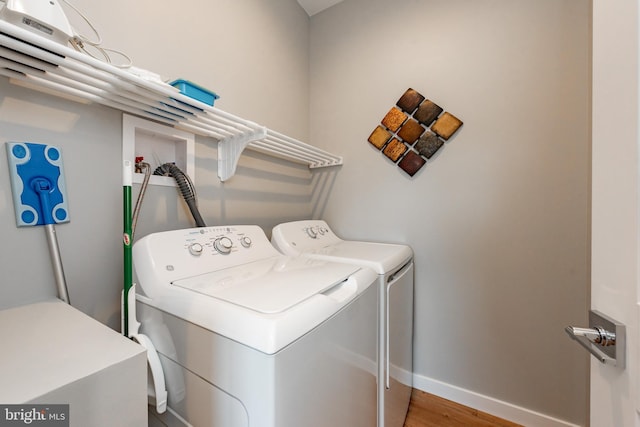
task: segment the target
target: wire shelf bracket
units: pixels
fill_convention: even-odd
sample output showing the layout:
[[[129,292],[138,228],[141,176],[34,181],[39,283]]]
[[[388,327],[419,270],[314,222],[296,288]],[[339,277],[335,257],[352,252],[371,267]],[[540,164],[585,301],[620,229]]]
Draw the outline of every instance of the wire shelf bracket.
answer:
[[[266,128],[262,127],[250,133],[245,133],[241,135],[235,135],[222,140],[218,144],[218,176],[221,181],[226,181],[235,174],[239,159],[245,148],[252,142],[266,138],[267,132]]]

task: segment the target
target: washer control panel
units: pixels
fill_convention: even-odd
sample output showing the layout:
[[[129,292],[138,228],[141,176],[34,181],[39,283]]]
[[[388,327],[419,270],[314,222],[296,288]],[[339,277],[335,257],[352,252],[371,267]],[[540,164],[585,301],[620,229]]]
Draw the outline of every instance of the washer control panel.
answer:
[[[192,256],[199,257],[205,254],[211,254],[228,255],[234,252],[252,249],[253,243],[251,236],[251,231],[236,227],[206,227],[204,228],[193,229],[184,235],[184,246]]]
[[[177,279],[206,273],[240,265],[263,259],[280,255],[267,238],[264,232],[260,227],[253,225],[241,225],[239,226],[211,227],[194,228],[153,233],[138,240],[134,245],[133,251],[134,265],[138,276],[154,276],[153,281],[167,283]]]

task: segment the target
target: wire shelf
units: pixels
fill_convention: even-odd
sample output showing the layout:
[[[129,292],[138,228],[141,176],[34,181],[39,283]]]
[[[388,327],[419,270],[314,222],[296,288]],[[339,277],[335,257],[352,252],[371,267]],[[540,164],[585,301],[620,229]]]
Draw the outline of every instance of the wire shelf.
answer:
[[[170,85],[145,79],[132,73],[79,52],[7,22],[0,20],[0,75],[28,87],[38,88],[54,94],[78,101],[96,103],[181,129],[195,134],[212,137],[218,141],[218,176],[223,182],[234,175],[238,161],[244,149],[247,148],[314,168],[342,165],[342,157],[333,155],[325,151],[226,112],[186,96]]]

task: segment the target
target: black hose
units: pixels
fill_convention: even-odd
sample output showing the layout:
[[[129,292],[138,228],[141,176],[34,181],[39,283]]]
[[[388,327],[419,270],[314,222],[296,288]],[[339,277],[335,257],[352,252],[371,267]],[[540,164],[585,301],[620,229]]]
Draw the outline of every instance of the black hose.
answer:
[[[207,227],[199,212],[197,205],[197,197],[194,185],[187,175],[178,168],[175,164],[169,163],[165,163],[159,167],[154,171],[154,175],[172,176],[175,179],[179,189],[195,221],[197,227]]]

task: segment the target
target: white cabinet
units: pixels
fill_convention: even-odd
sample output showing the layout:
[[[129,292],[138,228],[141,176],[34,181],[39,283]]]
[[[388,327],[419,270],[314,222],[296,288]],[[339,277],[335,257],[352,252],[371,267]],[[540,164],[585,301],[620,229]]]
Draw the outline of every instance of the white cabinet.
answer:
[[[147,360],[144,348],[60,300],[52,300],[0,311],[0,340],[3,344],[3,349],[0,353],[0,403],[5,404],[69,404],[70,427],[110,427],[114,426],[133,427],[147,426]]]

